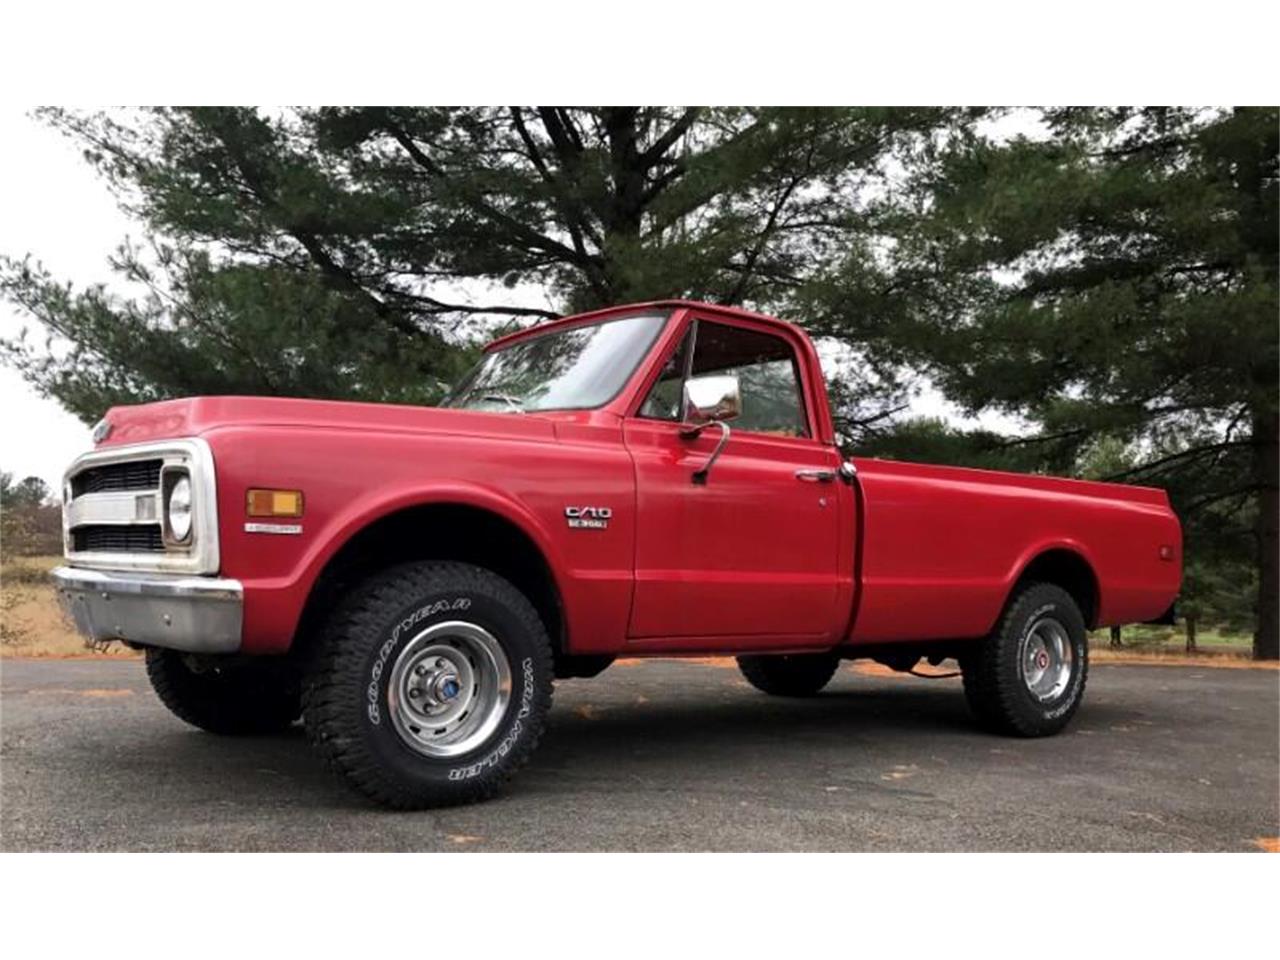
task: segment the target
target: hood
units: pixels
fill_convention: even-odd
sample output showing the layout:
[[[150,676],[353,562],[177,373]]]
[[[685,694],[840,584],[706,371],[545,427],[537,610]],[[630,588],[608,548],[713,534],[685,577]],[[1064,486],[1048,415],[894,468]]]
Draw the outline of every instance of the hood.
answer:
[[[111,429],[99,449],[158,440],[197,436],[224,426],[292,426],[317,429],[379,430],[396,433],[435,434],[505,437],[525,439],[554,438],[554,425],[550,419],[530,414],[523,415],[388,404],[282,398],[229,396],[187,398],[142,405],[114,407],[104,417]]]

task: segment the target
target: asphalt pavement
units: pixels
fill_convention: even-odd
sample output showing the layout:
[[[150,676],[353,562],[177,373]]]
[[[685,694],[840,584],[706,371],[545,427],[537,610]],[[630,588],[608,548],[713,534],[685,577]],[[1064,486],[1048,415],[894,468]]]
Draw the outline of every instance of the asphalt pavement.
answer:
[[[1280,837],[1280,673],[1270,670],[1094,664],[1082,709],[1064,735],[1042,740],[1009,740],[978,731],[968,716],[958,681],[875,675],[846,665],[823,694],[805,701],[770,698],[750,688],[729,663],[651,661],[616,664],[596,679],[560,682],[547,733],[535,757],[498,799],[480,805],[410,814],[379,810],[346,788],[312,756],[300,727],[273,738],[227,739],[199,733],[170,715],[153,697],[139,662],[5,660],[0,666],[0,850],[31,850],[430,850],[937,851],[1255,850]]]

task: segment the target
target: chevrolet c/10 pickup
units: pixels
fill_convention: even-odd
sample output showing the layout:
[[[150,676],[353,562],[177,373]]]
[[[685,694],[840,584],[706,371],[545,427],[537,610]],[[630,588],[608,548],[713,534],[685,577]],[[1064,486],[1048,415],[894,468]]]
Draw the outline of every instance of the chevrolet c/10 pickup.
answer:
[[[1087,629],[1167,616],[1181,582],[1181,530],[1164,492],[1155,489],[841,456],[815,347],[798,326],[740,310],[673,300],[619,307],[544,324],[497,340],[439,408],[251,397],[202,397],[111,409],[95,430],[96,447],[69,467],[63,490],[66,564],[54,572],[61,600],[87,637],[143,649],[153,689],[178,718],[217,734],[266,734],[303,718],[312,744],[356,789],[389,806],[412,809],[489,797],[531,754],[544,729],[555,678],[594,676],[617,657],[733,655],[749,683],[771,695],[818,694],[844,659],[870,657],[899,670],[955,657],[974,717],[989,729],[1025,737],[1061,731],[1080,704],[1087,675]]]

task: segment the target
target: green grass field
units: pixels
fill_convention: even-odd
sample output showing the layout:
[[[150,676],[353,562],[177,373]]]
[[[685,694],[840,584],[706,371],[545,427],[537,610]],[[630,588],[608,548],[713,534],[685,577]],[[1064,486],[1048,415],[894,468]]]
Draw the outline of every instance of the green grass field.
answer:
[[[1121,652],[1139,654],[1183,654],[1186,649],[1186,638],[1183,625],[1179,623],[1176,627],[1141,625],[1127,626],[1122,629]],[[1216,629],[1202,629],[1198,631],[1196,639],[1196,650],[1198,654],[1208,656],[1231,656],[1250,657],[1252,653],[1252,636],[1221,632]],[[1093,651],[1110,650],[1110,633],[1106,629],[1090,632],[1090,646]]]

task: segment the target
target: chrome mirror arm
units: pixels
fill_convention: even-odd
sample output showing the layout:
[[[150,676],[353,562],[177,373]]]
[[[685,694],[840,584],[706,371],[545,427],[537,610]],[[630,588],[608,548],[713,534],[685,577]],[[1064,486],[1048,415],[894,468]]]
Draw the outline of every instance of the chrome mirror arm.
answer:
[[[692,483],[696,485],[706,485],[709,471],[720,455],[729,439],[731,431],[729,426],[724,420],[717,420],[710,423],[698,424],[683,424],[680,433],[682,438],[690,439],[699,436],[704,428],[713,423],[720,428],[721,434],[715,447],[704,465],[692,474]]]
[[[705,485],[711,468],[719,457],[729,439],[730,429],[726,421],[738,417],[742,411],[740,379],[732,375],[714,375],[710,376],[687,378],[684,383],[682,408],[684,420],[680,428],[680,436],[685,439],[697,438],[705,427],[715,422],[722,432],[717,444],[703,467],[693,473],[692,484]]]

